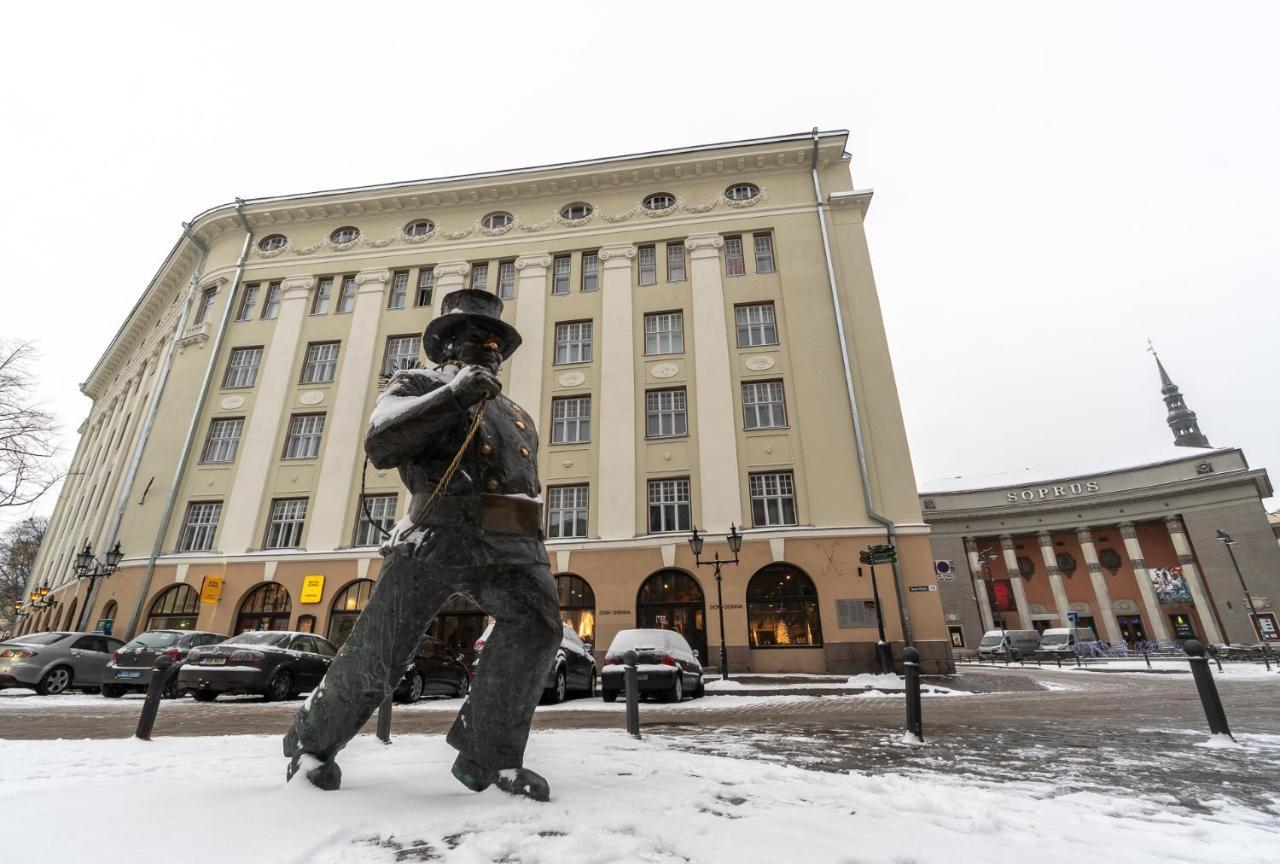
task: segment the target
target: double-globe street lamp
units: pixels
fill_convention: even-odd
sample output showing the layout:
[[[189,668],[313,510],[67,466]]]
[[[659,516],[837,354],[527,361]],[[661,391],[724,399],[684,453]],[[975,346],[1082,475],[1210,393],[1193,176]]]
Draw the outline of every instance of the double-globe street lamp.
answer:
[[[727,662],[727,650],[725,638],[724,609],[721,584],[722,580],[721,567],[726,564],[740,564],[738,554],[741,548],[743,537],[736,531],[736,526],[731,523],[731,530],[726,539],[728,545],[733,555],[732,559],[721,559],[718,550],[712,560],[704,561],[700,557],[704,541],[695,526],[689,539],[689,544],[697,566],[713,565],[717,592],[717,605],[719,616],[720,643],[719,656],[720,672],[722,680],[729,680],[729,672]]]
[[[84,605],[80,611],[76,624],[76,631],[83,630],[83,621],[92,604],[96,582],[100,578],[106,578],[116,572],[123,555],[119,541],[106,555],[106,562],[101,562],[96,558],[90,544],[87,541],[82,551],[75,556],[74,575],[79,579],[90,579],[90,584]]]
[[[1233,549],[1236,541],[1226,532],[1221,529],[1216,529],[1217,539],[1226,547],[1245,596],[1249,608],[1251,625],[1261,638],[1264,662],[1268,671],[1270,671],[1270,647],[1267,640],[1261,632],[1262,627],[1254,599],[1244,579]]]

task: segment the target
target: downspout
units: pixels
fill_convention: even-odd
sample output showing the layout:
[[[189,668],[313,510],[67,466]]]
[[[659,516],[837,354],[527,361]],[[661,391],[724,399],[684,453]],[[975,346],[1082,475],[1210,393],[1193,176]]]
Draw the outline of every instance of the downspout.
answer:
[[[243,215],[241,199],[236,199],[235,214],[246,235],[230,286],[228,297],[211,350],[210,356],[175,469],[146,569],[125,637],[126,641],[133,638],[153,579],[158,558],[161,554],[191,450],[198,424],[208,398],[212,379],[232,314],[236,293],[241,281],[253,238],[253,232]]]
[[[876,510],[872,495],[863,434],[854,383],[853,371],[845,332],[843,312],[836,280],[818,172],[819,142],[818,128],[812,130],[813,140],[811,174],[829,285],[835,313],[835,320],[857,456],[864,502],[869,519],[885,527],[889,544],[897,546],[897,534],[894,522]],[[909,615],[903,593],[900,564],[896,561],[892,564],[895,592],[904,639],[908,645],[913,642]]]
[[[150,435],[175,354],[177,344],[185,330],[196,289],[201,278],[208,255],[208,248],[191,233],[189,224],[184,224],[184,239],[190,240],[198,249],[200,253],[190,278],[186,301],[183,306],[172,337],[168,344],[155,387],[150,395],[139,439],[132,454],[104,543],[99,547],[105,552],[113,547],[118,538],[118,531],[129,500],[144,451]],[[98,581],[94,586],[81,613],[81,621],[94,604],[102,583]],[[80,622],[76,629],[84,629]]]

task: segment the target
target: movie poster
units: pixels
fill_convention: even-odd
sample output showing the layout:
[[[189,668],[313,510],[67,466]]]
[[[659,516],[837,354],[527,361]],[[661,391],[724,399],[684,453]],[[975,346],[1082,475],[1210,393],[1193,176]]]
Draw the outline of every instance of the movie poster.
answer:
[[[1156,568],[1149,570],[1149,576],[1159,603],[1166,605],[1187,604],[1191,603],[1192,599],[1187,582],[1180,566],[1169,568]]]

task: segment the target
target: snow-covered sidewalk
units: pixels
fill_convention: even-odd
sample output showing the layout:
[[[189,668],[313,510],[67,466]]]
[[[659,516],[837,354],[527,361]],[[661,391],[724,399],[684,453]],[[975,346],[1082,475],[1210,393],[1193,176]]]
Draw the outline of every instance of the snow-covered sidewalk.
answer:
[[[1168,796],[1069,791],[1045,782],[998,782],[948,775],[828,773],[752,760],[677,751],[659,737],[636,741],[615,730],[568,730],[533,734],[527,762],[547,775],[554,793],[550,805],[518,800],[492,789],[476,796],[448,776],[454,754],[440,736],[400,736],[388,747],[362,735],[343,753],[344,789],[326,794],[303,784],[285,786],[278,736],[159,739],[149,744],[130,740],[0,742],[0,805],[11,827],[4,844],[3,861],[46,864],[90,860],[104,864],[178,858],[185,864],[238,861],[311,864],[415,861],[583,864],[623,862],[886,862],[991,862],[994,849],[1001,860],[1078,863],[1083,845],[1129,864],[1182,862],[1208,864],[1273,860],[1280,843],[1280,822],[1270,813],[1219,800],[1205,800],[1200,814],[1170,805]]]

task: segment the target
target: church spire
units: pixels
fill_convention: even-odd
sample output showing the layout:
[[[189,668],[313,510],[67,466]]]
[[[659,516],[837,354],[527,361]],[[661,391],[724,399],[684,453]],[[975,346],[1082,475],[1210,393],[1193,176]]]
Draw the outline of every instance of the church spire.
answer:
[[[1199,429],[1196,414],[1187,407],[1177,385],[1173,383],[1162,363],[1150,339],[1148,339],[1149,349],[1155,358],[1161,379],[1161,390],[1163,399],[1168,409],[1167,422],[1174,434],[1174,442],[1176,446],[1198,447],[1210,447],[1208,440]]]

